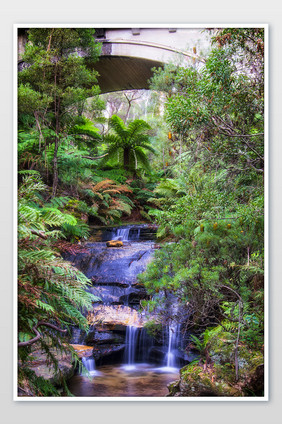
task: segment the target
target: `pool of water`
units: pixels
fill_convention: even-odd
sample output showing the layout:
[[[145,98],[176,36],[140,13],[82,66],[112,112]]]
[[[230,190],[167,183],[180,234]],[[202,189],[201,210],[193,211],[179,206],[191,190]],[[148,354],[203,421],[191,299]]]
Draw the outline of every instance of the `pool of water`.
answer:
[[[167,385],[173,381],[179,379],[179,372],[177,368],[155,366],[150,364],[135,364],[130,366],[120,365],[105,365],[97,367],[94,374],[88,377],[84,375],[76,375],[69,381],[69,388],[72,394],[79,397],[165,397],[168,393]]]

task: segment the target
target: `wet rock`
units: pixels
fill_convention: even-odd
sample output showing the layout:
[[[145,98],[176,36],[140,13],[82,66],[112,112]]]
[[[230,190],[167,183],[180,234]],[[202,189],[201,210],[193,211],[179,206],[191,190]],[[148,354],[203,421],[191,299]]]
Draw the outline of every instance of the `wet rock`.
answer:
[[[122,295],[119,299],[119,303],[122,303],[126,305],[139,305],[141,300],[146,299],[150,298],[149,297],[145,289],[143,288],[139,289],[135,288],[137,289],[130,289],[126,294]]]
[[[78,355],[79,358],[87,357],[91,357],[92,356],[93,346],[84,345],[76,344],[71,344],[71,345],[74,349]]]
[[[122,226],[114,227],[105,227],[101,228],[102,232],[102,241],[107,241],[115,239],[115,240],[119,239],[129,241],[140,241],[153,240],[156,238],[157,226],[153,224],[133,224],[131,225]]]
[[[85,340],[86,333],[87,332],[83,331],[77,327],[73,327],[72,330],[72,334],[70,339],[70,343],[76,345],[83,345]]]
[[[107,305],[112,304],[123,304],[127,305],[126,300],[126,299],[128,295],[133,289],[129,286],[126,284],[121,284],[118,283],[114,284],[110,284],[96,285],[89,289],[90,292],[101,299],[102,303]]]
[[[125,344],[111,345],[110,343],[109,345],[95,346],[94,347],[92,353],[93,358],[97,361],[101,359],[103,359],[103,362],[107,362],[103,358],[107,358],[108,360],[112,360],[113,357],[117,357],[119,354],[123,354],[124,348],[125,348]]]
[[[94,330],[87,335],[86,340],[88,344],[92,345],[113,344],[124,343],[124,337],[123,337],[119,334],[115,333],[111,331],[96,331]]]
[[[148,264],[152,259],[153,255],[153,250],[150,243],[132,243],[132,245],[118,247],[114,248],[108,248],[106,243],[84,243],[84,252],[75,254],[64,252],[62,255],[64,259],[69,261],[87,276],[95,285],[106,284],[119,284],[127,286],[137,283],[137,275],[145,271]]]
[[[92,330],[83,338],[83,343],[79,333],[74,331],[73,338],[80,343],[92,346],[94,359],[100,361],[122,359],[125,343],[126,329],[131,326],[142,328],[146,320],[136,310],[140,304],[140,300],[148,298],[144,286],[138,282],[137,275],[145,271],[148,264],[153,258],[153,242],[139,240],[150,240],[157,229],[155,226],[149,227],[145,224],[102,229],[96,229],[90,241],[83,244],[83,251],[77,253],[67,252],[63,253],[64,259],[68,260],[88,277],[93,283],[88,291],[99,298],[100,302],[95,302],[92,310],[87,317],[88,323]]]

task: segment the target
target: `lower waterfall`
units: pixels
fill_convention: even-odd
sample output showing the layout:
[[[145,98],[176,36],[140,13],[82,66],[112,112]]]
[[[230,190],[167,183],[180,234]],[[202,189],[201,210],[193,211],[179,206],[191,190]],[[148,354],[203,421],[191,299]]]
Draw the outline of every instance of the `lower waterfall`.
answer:
[[[180,346],[181,342],[180,335],[180,325],[178,324],[171,324],[168,328],[168,343],[167,352],[164,359],[164,366],[168,368],[169,369],[173,369],[177,368],[178,365],[179,367],[179,361],[176,354],[177,351]]]
[[[99,373],[96,369],[95,361],[93,358],[89,357],[83,357],[82,360],[82,364],[84,368],[82,371],[81,375],[88,375],[92,376],[99,375]]]
[[[124,354],[124,361],[125,365],[124,368],[128,370],[134,369],[135,367],[135,359],[137,346],[138,338],[138,328],[134,326],[128,326],[126,329],[125,349]]]

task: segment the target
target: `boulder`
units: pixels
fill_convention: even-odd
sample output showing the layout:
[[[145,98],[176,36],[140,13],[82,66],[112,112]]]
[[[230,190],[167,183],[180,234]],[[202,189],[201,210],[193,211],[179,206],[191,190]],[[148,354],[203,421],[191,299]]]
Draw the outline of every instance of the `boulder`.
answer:
[[[90,346],[78,344],[71,344],[71,345],[74,349],[78,355],[79,358],[87,357],[91,357],[92,355],[93,346]]]
[[[132,325],[138,327],[142,327],[144,320],[138,312],[134,310],[129,307],[121,305],[95,305],[92,311],[88,313],[87,319],[90,326],[95,326],[95,329],[99,331],[111,330],[117,330],[121,327],[124,331],[128,325]]]
[[[32,353],[32,360],[30,364],[29,363],[29,368],[34,371],[37,377],[42,377],[46,380],[48,380],[53,384],[60,387],[62,378],[69,379],[74,375],[75,365],[71,353],[66,353],[58,351],[55,349],[51,349],[52,353],[58,361],[58,370],[56,370],[53,364],[49,365],[48,363],[46,354],[41,352],[40,350],[37,350]]]
[[[192,364],[187,366],[186,366],[180,370],[180,380],[173,382],[168,387],[170,393],[166,396],[173,397],[238,397],[242,396],[242,392],[238,389],[225,382],[217,377],[216,370],[212,367],[206,369],[199,365]]]
[[[123,242],[120,240],[110,240],[112,241],[107,241],[106,243],[107,247],[121,247],[123,246]]]
[[[256,367],[245,382],[243,389],[247,396],[249,395],[262,396],[264,395],[264,365],[262,364]]]

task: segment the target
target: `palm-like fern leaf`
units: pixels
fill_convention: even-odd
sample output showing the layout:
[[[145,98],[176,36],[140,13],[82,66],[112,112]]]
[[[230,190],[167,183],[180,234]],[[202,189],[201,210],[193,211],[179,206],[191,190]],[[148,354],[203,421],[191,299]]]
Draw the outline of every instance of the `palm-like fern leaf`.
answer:
[[[102,166],[111,161],[122,164],[126,170],[129,165],[135,169],[141,165],[145,167],[145,169],[149,169],[149,161],[145,159],[145,150],[155,153],[155,151],[151,145],[148,131],[150,127],[148,123],[142,120],[137,119],[131,122],[126,126],[122,119],[116,115],[114,115],[109,119],[110,127],[114,131],[104,137],[104,141],[109,145],[105,156],[100,164]],[[129,164],[126,161],[124,155],[126,151],[128,152]],[[142,147],[144,150],[140,150]]]

